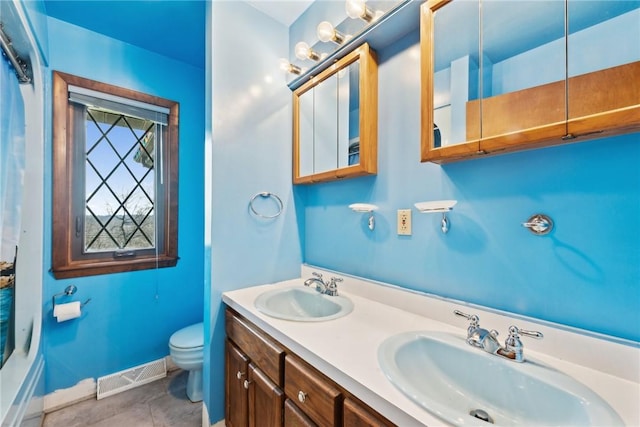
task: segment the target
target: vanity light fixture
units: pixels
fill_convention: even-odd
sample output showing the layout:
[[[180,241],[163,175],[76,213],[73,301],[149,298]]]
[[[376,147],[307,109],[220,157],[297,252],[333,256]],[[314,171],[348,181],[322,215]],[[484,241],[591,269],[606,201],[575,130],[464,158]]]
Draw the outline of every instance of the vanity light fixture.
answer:
[[[349,17],[353,19],[361,19],[368,23],[370,23],[378,19],[383,13],[382,11],[378,11],[374,12],[366,6],[366,0],[346,0],[345,5],[346,12]]]
[[[317,52],[313,51],[307,43],[303,41],[296,43],[294,50],[296,57],[301,60],[309,59],[315,61],[319,61],[321,57]]]
[[[360,203],[355,203],[348,206],[355,212],[364,213],[369,213],[368,226],[370,230],[374,230],[375,226],[375,222],[373,212],[378,209],[378,206],[372,204]]]
[[[327,21],[322,21],[317,27],[317,35],[320,41],[325,42],[333,42],[340,45],[340,44],[344,43],[347,38],[347,36],[337,31],[331,23]]]
[[[446,234],[450,228],[450,224],[448,219],[446,215],[447,212],[452,210],[455,205],[457,204],[457,200],[442,200],[440,201],[423,202],[415,203],[415,207],[417,208],[420,213],[442,213],[441,228],[442,232]]]
[[[302,74],[302,69],[296,65],[292,64],[287,60],[281,57],[280,62],[280,69],[283,71],[294,74],[298,75]]]

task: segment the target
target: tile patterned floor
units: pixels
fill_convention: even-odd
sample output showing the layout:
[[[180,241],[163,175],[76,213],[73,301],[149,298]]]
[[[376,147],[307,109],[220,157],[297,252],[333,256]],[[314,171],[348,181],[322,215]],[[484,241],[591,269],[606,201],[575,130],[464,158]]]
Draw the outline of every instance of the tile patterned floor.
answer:
[[[192,403],[186,396],[186,383],[188,372],[180,370],[176,370],[168,373],[166,378],[99,400],[89,399],[50,413],[45,416],[43,427],[202,427],[202,402]]]

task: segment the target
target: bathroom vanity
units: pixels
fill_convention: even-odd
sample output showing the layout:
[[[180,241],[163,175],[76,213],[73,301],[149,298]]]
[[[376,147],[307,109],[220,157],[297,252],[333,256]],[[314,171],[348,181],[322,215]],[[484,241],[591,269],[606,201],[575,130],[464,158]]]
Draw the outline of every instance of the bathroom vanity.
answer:
[[[614,339],[532,319],[410,291],[385,284],[304,265],[300,278],[270,285],[264,285],[223,293],[223,300],[227,306],[226,319],[226,422],[228,426],[249,425],[323,426],[382,425],[430,425],[457,424],[433,407],[426,407],[410,397],[410,392],[393,385],[380,364],[380,348],[389,338],[415,331],[446,335],[460,341],[473,355],[477,353],[492,365],[503,366],[516,371],[533,367],[561,373],[594,392],[623,425],[639,425],[640,421],[637,404],[640,399],[640,350],[637,343]],[[353,300],[353,311],[341,317],[326,321],[309,322],[285,320],[263,314],[254,304],[258,296],[279,288],[302,287],[313,271],[319,271],[327,277],[339,276],[345,279],[339,286],[339,294]],[[520,364],[489,355],[464,343],[469,322],[453,314],[455,310],[478,315],[483,328],[499,330],[502,342],[510,325],[544,333],[544,340],[531,340],[523,336],[525,362]],[[465,413],[459,416],[462,423],[478,422]],[[429,372],[424,372],[424,381],[429,381]],[[507,424],[496,419],[496,425]]]
[[[393,424],[353,396],[346,390],[331,380],[241,315],[231,309],[227,309],[225,322],[227,335],[225,350],[226,367],[225,372],[225,419],[228,426],[277,426],[281,425],[292,426],[372,425],[383,426]]]

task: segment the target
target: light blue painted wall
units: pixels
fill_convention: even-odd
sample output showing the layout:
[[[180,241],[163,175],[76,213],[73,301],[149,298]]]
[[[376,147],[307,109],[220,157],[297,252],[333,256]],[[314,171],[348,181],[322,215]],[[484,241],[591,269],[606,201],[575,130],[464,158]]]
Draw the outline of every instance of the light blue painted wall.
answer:
[[[300,276],[301,243],[298,231],[300,217],[295,208],[299,205],[291,186],[291,93],[279,68],[278,58],[287,56],[288,31],[286,27],[243,2],[212,2],[210,10],[211,27],[212,81],[212,128],[211,155],[207,157],[211,188],[207,207],[211,220],[211,245],[209,288],[205,311],[207,337],[204,374],[205,399],[211,422],[224,418],[224,321],[221,294],[225,291],[255,285],[275,282]],[[270,191],[280,197],[284,205],[283,213],[276,219],[261,219],[250,213],[249,201],[257,192]],[[256,211],[273,214],[274,204],[259,197],[255,205]]]
[[[628,339],[640,340],[640,224],[640,133],[445,165],[420,163],[420,88],[418,34],[412,34],[379,54],[379,168],[377,176],[309,186],[305,191],[304,259],[307,263],[423,291]],[[459,201],[450,216],[451,230],[446,236],[439,231],[439,214],[422,215],[413,208],[413,236],[396,236],[396,209],[412,208],[415,202],[451,198]],[[550,214],[557,228],[547,237],[535,237],[520,225],[531,215],[540,212]],[[347,206],[355,201],[378,204],[376,230],[372,233],[365,227],[363,216],[350,211]]]
[[[49,47],[48,46],[48,28],[46,12],[46,7],[43,0],[28,0],[30,1],[21,0],[20,3],[22,5],[38,47],[40,55],[45,66],[48,62]]]
[[[212,127],[210,211],[211,219],[211,279],[205,310],[208,346],[205,361],[205,398],[212,423],[223,417],[223,318],[219,295],[225,291],[297,276],[301,245],[304,262],[393,284],[625,338],[640,340],[637,326],[640,322],[640,227],[636,221],[640,216],[640,135],[636,134],[444,165],[420,163],[420,69],[417,31],[379,53],[379,172],[376,176],[291,188],[290,94],[282,85],[268,90],[262,79],[275,60],[308,34],[293,24],[288,41],[282,27],[241,2],[214,2],[210,8],[212,67]],[[455,197],[460,202],[449,216],[453,227],[447,236],[439,232],[439,215],[422,215],[413,210],[413,236],[396,236],[396,209],[411,208],[415,202]],[[258,221],[248,213],[247,200],[258,191],[276,191],[286,203],[283,217],[273,222]],[[556,222],[556,230],[547,237],[535,237],[520,225],[534,212],[548,212]],[[353,213],[346,207],[353,202],[371,202],[379,205],[375,232],[369,232],[365,215]],[[304,22],[320,22],[312,16],[316,11],[309,9],[303,16]],[[268,94],[268,101],[251,93]]]
[[[179,195],[179,261],[177,267],[64,280],[56,280],[49,274],[45,277],[43,305],[47,393],[74,385],[80,380],[102,376],[163,357],[168,354],[168,341],[171,334],[182,327],[203,320],[203,211],[204,97],[204,70],[185,64],[54,19],[48,19],[50,70],[57,70],[171,99],[180,102]],[[85,307],[82,318],[59,324],[52,318],[51,295],[62,291],[69,284],[77,285],[78,291],[74,298],[83,301],[91,297],[91,303]],[[51,188],[47,188],[45,204],[45,267],[49,270],[51,255]],[[51,158],[49,153],[46,163],[45,179],[51,183]],[[49,138],[46,151],[51,154],[51,142]]]

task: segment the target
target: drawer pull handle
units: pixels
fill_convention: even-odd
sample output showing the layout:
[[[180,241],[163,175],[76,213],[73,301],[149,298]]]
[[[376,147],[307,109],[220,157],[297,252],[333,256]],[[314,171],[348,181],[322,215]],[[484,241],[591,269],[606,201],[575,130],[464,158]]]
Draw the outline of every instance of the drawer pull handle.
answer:
[[[249,388],[249,386],[251,382],[248,380],[244,380],[243,385],[244,388],[248,390]]]
[[[305,403],[307,395],[307,394],[302,391],[299,391],[298,394],[298,401],[301,403]]]
[[[236,378],[239,380],[241,380],[244,375],[246,374],[242,373],[244,372],[238,371],[236,375]]]

